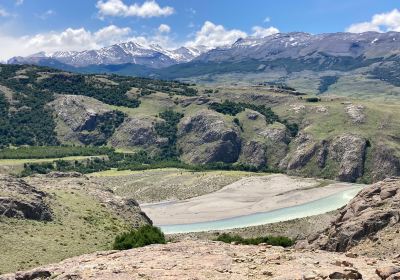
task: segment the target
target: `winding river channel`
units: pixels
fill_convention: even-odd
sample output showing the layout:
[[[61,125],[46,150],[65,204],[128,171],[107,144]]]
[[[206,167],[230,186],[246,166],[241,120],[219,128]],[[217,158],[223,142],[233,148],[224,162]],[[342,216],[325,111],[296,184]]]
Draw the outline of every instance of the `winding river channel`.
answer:
[[[157,225],[167,234],[195,232],[214,230],[220,230],[236,228],[253,226],[290,220],[324,213],[335,210],[347,204],[364,186],[355,185],[346,189],[331,195],[306,203],[294,206],[282,208],[266,212],[262,212],[241,216],[218,220],[192,223],[182,224]],[[169,204],[175,204],[173,202]]]

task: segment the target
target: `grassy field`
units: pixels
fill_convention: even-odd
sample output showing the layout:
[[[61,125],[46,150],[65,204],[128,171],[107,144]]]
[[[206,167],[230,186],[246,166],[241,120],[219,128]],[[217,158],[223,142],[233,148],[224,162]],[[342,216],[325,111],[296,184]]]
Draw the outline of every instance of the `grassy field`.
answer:
[[[18,174],[23,171],[24,165],[24,164],[29,163],[42,163],[51,162],[59,160],[72,161],[82,161],[95,158],[101,158],[105,156],[70,156],[72,157],[55,158],[33,159],[0,159],[0,174]]]
[[[110,213],[105,207],[82,191],[78,190],[63,190],[55,189],[51,191],[50,205],[54,212],[55,220],[51,222],[43,222],[28,220],[22,220],[0,217],[0,246],[1,250],[0,259],[0,274],[13,271],[28,269],[40,265],[60,261],[66,258],[91,252],[110,249],[112,248],[112,243],[116,235],[128,228],[125,222]]]
[[[90,174],[91,178],[102,188],[110,188],[118,195],[134,198],[142,203],[154,202],[179,199],[185,199],[213,192],[244,177],[253,176],[266,175],[266,173],[257,173],[238,171],[218,171],[196,172],[171,168],[162,169],[141,171],[123,171],[111,170]]]

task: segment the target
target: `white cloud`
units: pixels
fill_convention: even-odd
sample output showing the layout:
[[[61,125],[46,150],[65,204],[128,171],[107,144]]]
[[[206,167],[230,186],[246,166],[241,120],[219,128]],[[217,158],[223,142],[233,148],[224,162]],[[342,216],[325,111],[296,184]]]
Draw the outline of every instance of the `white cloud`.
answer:
[[[0,9],[0,17],[7,17],[11,15],[5,10],[6,9],[1,8]]]
[[[277,28],[273,27],[264,28],[260,26],[254,26],[252,29],[253,33],[252,34],[253,37],[261,38],[272,35],[280,32],[279,31]]]
[[[362,22],[353,24],[346,29],[347,32],[356,33],[360,33],[369,31],[384,32],[391,31],[395,31],[400,32],[400,12],[397,8],[391,11],[386,13],[377,14],[372,17],[371,21]]]
[[[266,17],[264,20],[265,23],[267,23],[271,21],[271,18],[270,17]]]
[[[76,51],[92,49],[96,49],[113,44],[125,41],[127,41],[131,32],[131,28],[120,28],[114,25],[111,25],[94,32],[89,31],[84,28],[75,29],[69,28],[61,32],[55,32],[43,33],[30,36],[15,37],[7,34],[0,34],[0,40],[2,43],[0,46],[0,60],[8,59],[13,56],[25,56],[42,51],[50,53],[57,51]]]
[[[169,33],[171,30],[170,26],[165,24],[161,24],[158,28],[158,31],[161,33]]]
[[[24,0],[15,0],[17,6],[22,5],[24,2]]]
[[[210,21],[206,21],[201,28],[196,34],[194,40],[187,43],[186,46],[206,46],[211,48],[223,46],[228,45],[234,43],[238,39],[247,37],[246,33],[240,30],[236,29],[227,30],[224,26],[220,25],[216,25]]]
[[[110,16],[129,17],[137,17],[148,18],[153,17],[168,16],[174,14],[174,8],[168,6],[164,7],[160,7],[158,3],[154,0],[148,0],[141,5],[136,3],[131,5],[127,5],[121,0],[99,0],[96,6],[99,10],[100,17]]]
[[[206,21],[203,25],[199,31],[197,31],[193,40],[186,43],[187,46],[206,46],[212,48],[224,46],[232,44],[240,38],[245,38],[249,36],[246,32],[236,29],[227,30],[224,26],[220,25],[216,25],[210,21]],[[254,26],[252,29],[253,32],[251,36],[259,38],[268,36],[274,34],[279,33],[279,30],[277,28],[273,27],[264,28],[259,26]]]
[[[55,11],[51,10],[48,10],[43,13],[35,16],[43,20],[45,20],[51,16],[55,15]]]

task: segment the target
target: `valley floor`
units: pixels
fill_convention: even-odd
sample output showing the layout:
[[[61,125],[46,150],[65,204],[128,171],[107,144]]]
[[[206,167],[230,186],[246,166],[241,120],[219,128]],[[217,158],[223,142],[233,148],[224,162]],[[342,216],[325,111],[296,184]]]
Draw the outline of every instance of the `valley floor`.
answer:
[[[189,224],[202,223],[198,228],[208,229],[222,229],[232,227],[254,225],[293,219],[293,217],[301,217],[324,213],[330,206],[332,211],[346,204],[363,186],[354,184],[333,182],[315,179],[294,177],[281,174],[251,177],[245,178],[226,186],[218,191],[186,200],[148,204],[142,204],[141,207],[153,221],[156,225],[160,225],[165,233],[184,232],[190,230],[183,227]],[[295,214],[291,209],[297,206],[304,205],[313,202],[308,208],[298,209]],[[274,211],[273,215],[268,219],[266,212]],[[333,199],[324,202],[321,200],[331,198]],[[213,222],[206,226],[205,222]],[[169,225],[183,225],[173,227]],[[337,199],[332,198],[337,194]],[[320,200],[322,205],[317,205]],[[287,213],[282,212],[287,208]]]

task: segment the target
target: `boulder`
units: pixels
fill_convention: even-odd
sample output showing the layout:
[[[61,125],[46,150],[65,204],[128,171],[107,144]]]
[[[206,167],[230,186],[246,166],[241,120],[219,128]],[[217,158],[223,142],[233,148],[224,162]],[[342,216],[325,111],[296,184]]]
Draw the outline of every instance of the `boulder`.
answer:
[[[203,164],[215,162],[220,162],[231,163],[236,162],[239,156],[241,145],[240,132],[237,126],[223,115],[210,110],[201,110],[192,115],[187,116],[181,120],[178,126],[178,148],[181,152],[181,157],[184,162],[195,164]]]
[[[382,279],[387,279],[391,276],[400,272],[400,267],[392,266],[388,266],[384,267],[380,267],[376,269],[376,274]]]

